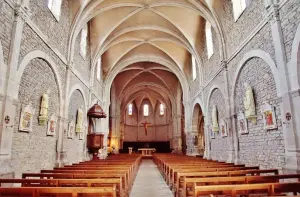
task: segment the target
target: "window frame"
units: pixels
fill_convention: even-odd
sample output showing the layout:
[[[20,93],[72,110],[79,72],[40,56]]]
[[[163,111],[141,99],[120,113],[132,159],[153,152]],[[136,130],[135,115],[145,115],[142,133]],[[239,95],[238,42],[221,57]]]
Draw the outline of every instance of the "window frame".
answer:
[[[233,17],[236,23],[238,20],[241,16],[248,6],[249,2],[249,0],[231,0],[232,3]],[[236,1],[239,1],[239,6],[233,6],[238,2]],[[238,7],[239,7],[238,13],[236,10]]]
[[[133,104],[132,103],[128,105],[128,115],[131,116],[133,115]]]
[[[47,6],[51,13],[53,15],[57,22],[59,22],[60,18],[62,12],[61,12],[63,0],[48,0]],[[56,10],[54,9],[56,4],[56,6],[59,5],[59,10]],[[61,2],[58,2],[59,1]]]
[[[165,106],[161,103],[159,107],[159,114],[160,116],[164,116],[165,114]]]
[[[87,57],[87,52],[88,40],[87,42],[88,36],[88,29],[87,25],[83,27],[81,31],[80,47],[80,54],[85,61]],[[85,49],[83,53],[83,40],[84,42],[84,49]],[[84,33],[84,37],[83,39],[83,35]]]
[[[192,66],[192,81],[195,81],[197,78],[197,62],[194,56],[192,55],[191,54],[191,58],[192,64],[191,62]]]
[[[143,115],[144,117],[148,117],[149,115],[149,105],[148,104],[144,104],[143,107]],[[147,110],[146,111],[146,109],[147,109]],[[147,112],[147,113],[146,114],[146,112]]]
[[[206,45],[208,59],[209,59],[213,56],[214,52],[214,47],[212,30],[212,26],[210,22],[206,21],[205,27],[205,31]]]
[[[97,66],[96,70],[97,74],[96,72],[96,77],[99,82],[101,82],[102,74],[102,57],[100,56],[97,62]]]

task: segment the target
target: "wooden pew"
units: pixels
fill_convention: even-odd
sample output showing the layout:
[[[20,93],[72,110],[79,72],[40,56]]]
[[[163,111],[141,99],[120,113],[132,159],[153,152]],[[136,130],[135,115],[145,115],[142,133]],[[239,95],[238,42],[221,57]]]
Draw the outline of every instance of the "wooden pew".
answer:
[[[49,194],[56,195],[70,194],[72,197],[87,196],[95,196],[116,197],[116,192],[115,188],[111,187],[94,188],[80,187],[76,188],[70,187],[72,188],[64,187],[22,187],[16,188],[18,187],[14,188],[0,188],[0,196],[7,196],[11,197],[12,195],[15,196],[21,196],[26,197],[24,196],[38,197],[47,195],[48,196]]]
[[[182,173],[187,172],[212,172],[217,171],[215,172],[224,171],[232,171],[249,170],[259,170],[259,167],[238,167],[232,166],[234,167],[222,167],[214,168],[216,167],[199,168],[195,167],[191,169],[183,169],[179,168],[179,169],[172,168],[172,169],[169,176],[168,175],[168,179],[167,183],[173,183],[175,178],[176,178],[178,173],[180,172]]]
[[[199,178],[189,178],[183,177],[183,181],[180,185],[179,191],[176,192],[176,196],[183,196],[183,197],[192,195],[192,187],[194,186],[194,182],[197,186],[218,185],[226,185],[243,184],[247,184],[268,183],[274,183],[286,180],[287,179],[297,179],[299,183],[300,181],[300,174],[292,174],[288,175],[280,175],[258,176],[251,176],[229,177],[221,177]],[[179,194],[181,193],[182,195]]]
[[[36,178],[41,179],[84,179],[110,179],[119,178],[121,179],[121,183],[124,193],[128,194],[130,192],[130,188],[126,181],[124,174],[69,174],[47,173],[23,173],[22,176],[23,180],[24,179],[36,180]]]
[[[2,188],[4,183],[5,184],[21,184],[22,187],[112,187],[116,188],[116,193],[118,197],[123,197],[125,196],[125,192],[122,184],[122,180],[119,178],[111,178],[107,179],[0,179],[0,184]]]
[[[175,186],[174,191],[175,192],[180,190],[180,181],[181,183],[184,178],[189,178],[196,177],[200,178],[200,177],[204,178],[205,177],[219,177],[244,176],[251,175],[251,176],[264,174],[277,175],[279,174],[278,169],[271,169],[269,170],[248,170],[232,171],[228,171],[210,172],[181,172],[177,173],[177,176],[173,184]]]
[[[250,194],[248,193],[263,193],[268,195],[269,196],[285,193],[291,193],[291,192],[295,195],[300,192],[300,183],[298,182],[296,183],[271,183],[253,184],[249,184],[227,185],[222,185],[202,186],[198,186],[194,183],[193,189],[192,191],[193,197],[212,195],[229,195],[232,197],[236,197],[237,195],[241,195],[246,196]]]

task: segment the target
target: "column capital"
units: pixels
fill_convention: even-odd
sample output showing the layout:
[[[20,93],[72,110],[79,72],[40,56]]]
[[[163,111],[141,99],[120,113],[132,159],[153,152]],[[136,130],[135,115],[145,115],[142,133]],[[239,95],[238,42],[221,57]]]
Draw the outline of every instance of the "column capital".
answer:
[[[27,22],[27,21],[31,19],[29,19],[31,15],[31,13],[28,7],[20,6],[22,5],[17,5],[14,7],[15,17],[16,15],[15,20],[16,22],[19,18],[23,19],[23,21]]]
[[[268,0],[268,1],[267,5],[265,2],[266,11],[268,12],[268,19],[271,24],[275,23],[276,22],[280,21],[279,8],[278,1],[276,0]]]

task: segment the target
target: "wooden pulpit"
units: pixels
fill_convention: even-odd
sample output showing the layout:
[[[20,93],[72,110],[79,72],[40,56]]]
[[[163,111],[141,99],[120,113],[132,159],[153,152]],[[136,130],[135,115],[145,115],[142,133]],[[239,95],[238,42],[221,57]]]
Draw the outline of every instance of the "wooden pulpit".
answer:
[[[98,153],[99,149],[103,148],[103,140],[104,136],[105,135],[101,134],[92,133],[87,135],[87,146],[90,151],[91,153],[92,151],[93,156],[93,160],[98,159]]]

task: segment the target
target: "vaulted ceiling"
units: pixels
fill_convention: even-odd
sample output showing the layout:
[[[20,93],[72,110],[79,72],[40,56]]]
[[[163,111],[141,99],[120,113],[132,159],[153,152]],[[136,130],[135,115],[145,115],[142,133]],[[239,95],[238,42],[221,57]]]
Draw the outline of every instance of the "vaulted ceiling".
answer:
[[[210,22],[214,28],[217,28],[211,8],[213,0],[201,0],[199,1],[191,0],[94,0],[88,1],[78,0],[82,5],[77,7],[73,4],[73,10],[77,11],[74,17],[74,23],[78,25],[73,30],[79,34],[80,30],[84,24],[88,22],[89,26],[92,60],[92,64],[95,64],[101,55],[104,80],[109,77],[112,72],[121,65],[125,65],[119,70],[119,74],[114,76],[117,94],[123,98],[122,103],[131,102],[129,100],[147,97],[154,105],[154,100],[161,100],[168,103],[176,93],[173,86],[178,87],[178,78],[187,82],[191,81],[191,56],[195,57],[199,69],[201,66],[201,60],[199,56],[199,52],[203,47],[204,28],[206,20]],[[130,89],[136,86],[136,91]],[[123,94],[128,92],[132,95]],[[173,65],[169,67],[165,65]]]

